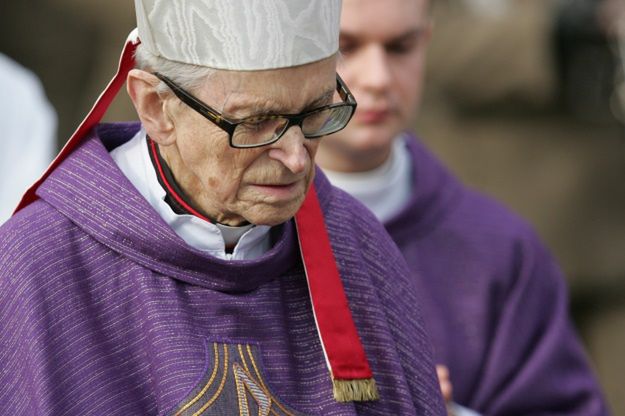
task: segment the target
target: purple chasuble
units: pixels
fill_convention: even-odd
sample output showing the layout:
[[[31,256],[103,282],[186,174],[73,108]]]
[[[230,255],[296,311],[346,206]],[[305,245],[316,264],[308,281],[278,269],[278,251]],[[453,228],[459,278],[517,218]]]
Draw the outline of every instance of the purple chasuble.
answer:
[[[375,218],[346,194],[331,187],[319,171],[315,182],[353,317],[379,387],[379,402],[339,403],[333,399],[332,386],[314,322],[306,283],[292,221],[273,229],[273,248],[256,261],[222,261],[190,247],[172,231],[118,169],[107,151],[130,139],[138,130],[139,124],[100,125],[51,175],[37,191],[41,199],[26,207],[0,229],[0,414],[5,415],[270,415],[445,415],[445,411],[434,370],[431,349],[419,312],[414,287],[401,255]]]
[[[436,361],[449,367],[455,401],[485,415],[568,415],[591,416],[608,414],[605,402],[568,316],[568,303],[565,281],[557,265],[527,224],[494,201],[466,188],[441,165],[416,138],[412,137],[407,141],[414,171],[413,193],[407,205],[393,218],[386,223],[386,227],[404,255],[410,268],[414,273],[426,326],[434,344]]]

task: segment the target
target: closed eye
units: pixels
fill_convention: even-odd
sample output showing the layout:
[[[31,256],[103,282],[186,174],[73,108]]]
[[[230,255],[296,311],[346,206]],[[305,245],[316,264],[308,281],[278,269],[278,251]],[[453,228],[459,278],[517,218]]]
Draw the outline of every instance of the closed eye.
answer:
[[[385,48],[388,53],[393,54],[399,55],[408,53],[415,49],[419,44],[423,36],[423,30],[417,29],[408,33],[385,44]]]

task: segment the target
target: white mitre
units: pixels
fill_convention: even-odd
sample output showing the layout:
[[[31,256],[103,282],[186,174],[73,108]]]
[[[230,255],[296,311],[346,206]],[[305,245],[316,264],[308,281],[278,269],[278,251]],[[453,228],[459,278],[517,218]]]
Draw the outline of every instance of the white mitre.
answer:
[[[337,53],[341,0],[135,0],[139,36],[142,44],[154,54],[172,61],[228,70],[258,70],[290,67],[315,62]]]

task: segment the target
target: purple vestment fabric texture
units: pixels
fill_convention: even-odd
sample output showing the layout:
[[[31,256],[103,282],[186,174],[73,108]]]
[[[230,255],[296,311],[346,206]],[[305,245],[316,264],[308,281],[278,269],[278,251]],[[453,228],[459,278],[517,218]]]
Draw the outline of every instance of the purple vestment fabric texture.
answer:
[[[568,302],[565,282],[560,270],[528,225],[495,202],[465,187],[442,166],[415,137],[411,137],[408,143],[414,171],[413,195],[406,207],[386,224],[387,229],[403,253],[415,277],[427,327],[434,345],[436,361],[449,369],[456,402],[487,415],[568,415],[591,416],[608,414],[605,403],[568,316]]]
[[[237,415],[242,414],[303,415],[441,415],[445,413],[433,365],[431,348],[418,312],[413,283],[397,248],[371,214],[341,191],[332,188],[324,177],[318,173],[316,185],[354,319],[378,384],[381,401],[343,404],[333,400],[331,382],[316,330],[293,225],[289,222],[275,228],[273,249],[257,260],[232,262],[215,259],[187,246],[163,221],[120,172],[107,151],[132,137],[139,128],[138,124],[101,125],[38,189],[40,200],[23,209],[0,229],[0,415]]]

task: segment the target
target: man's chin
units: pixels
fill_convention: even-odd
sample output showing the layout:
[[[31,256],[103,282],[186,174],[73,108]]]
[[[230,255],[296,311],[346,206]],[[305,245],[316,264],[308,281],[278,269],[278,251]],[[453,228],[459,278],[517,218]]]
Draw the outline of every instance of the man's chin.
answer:
[[[254,209],[247,213],[246,216],[247,221],[253,224],[258,225],[274,226],[279,225],[293,218],[303,203],[303,196],[296,201],[293,201],[289,203],[277,205],[260,203],[255,206]]]
[[[384,151],[390,147],[394,139],[398,134],[398,129],[394,126],[381,125],[379,126],[368,126],[353,126],[354,128],[345,132],[342,143],[349,150],[360,153],[364,153]]]

